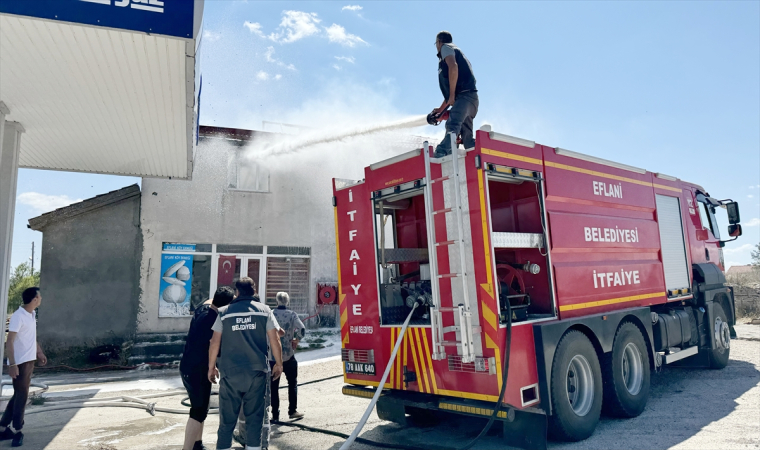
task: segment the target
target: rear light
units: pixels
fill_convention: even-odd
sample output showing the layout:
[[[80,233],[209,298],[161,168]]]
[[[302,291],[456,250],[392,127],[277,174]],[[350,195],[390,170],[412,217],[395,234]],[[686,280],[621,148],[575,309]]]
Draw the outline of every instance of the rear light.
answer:
[[[345,362],[370,363],[375,363],[374,354],[374,350],[356,350],[343,348],[341,351],[341,360]]]
[[[462,363],[462,356],[456,356],[450,355],[448,358],[448,367],[449,371],[462,372],[496,374],[495,358],[493,357],[488,358],[478,357],[475,358],[474,362],[470,363]]]

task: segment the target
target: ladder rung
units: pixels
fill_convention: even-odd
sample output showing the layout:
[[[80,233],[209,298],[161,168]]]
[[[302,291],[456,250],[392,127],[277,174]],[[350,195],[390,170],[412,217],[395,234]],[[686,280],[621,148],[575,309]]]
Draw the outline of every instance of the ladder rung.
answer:
[[[454,312],[458,311],[459,308],[457,307],[441,307],[437,308],[437,311],[442,312]]]
[[[461,327],[459,326],[450,326],[448,327],[443,327],[443,333],[457,332],[461,331]]]
[[[454,273],[451,273],[447,274],[442,274],[438,275],[438,278],[443,278],[441,279],[449,278],[453,278],[461,276],[459,275],[461,274]]]
[[[446,208],[444,209],[433,211],[434,216],[436,214],[438,214],[447,213],[452,211],[452,208]]]
[[[462,345],[462,343],[458,341],[442,341],[440,344],[440,345],[445,346],[450,346],[458,347]]]
[[[431,185],[432,183],[441,182],[449,179],[450,178],[447,174],[447,176],[445,176],[431,180]]]
[[[452,240],[448,241],[437,242],[435,245],[436,246],[446,246],[455,244],[456,242],[455,240]]]

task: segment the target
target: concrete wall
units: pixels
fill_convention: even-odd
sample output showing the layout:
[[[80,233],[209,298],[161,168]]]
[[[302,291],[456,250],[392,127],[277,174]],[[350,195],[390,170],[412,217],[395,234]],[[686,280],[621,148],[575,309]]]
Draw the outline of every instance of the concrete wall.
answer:
[[[312,308],[316,303],[316,282],[337,280],[335,249],[334,213],[332,203],[332,177],[358,179],[364,178],[363,168],[369,164],[415,148],[416,144],[406,139],[401,146],[391,145],[374,137],[309,147],[303,151],[276,156],[259,156],[255,147],[245,153],[270,170],[270,193],[258,193],[230,190],[228,186],[234,174],[235,154],[241,150],[222,139],[202,139],[196,151],[192,181],[153,179],[143,179],[141,223],[144,245],[141,267],[141,313],[138,320],[138,332],[143,333],[187,331],[190,318],[158,318],[161,249],[163,242],[302,246],[311,247],[310,282]]]
[[[139,228],[140,196],[133,197],[69,218],[53,222],[43,230],[41,284],[43,301],[39,310],[38,339],[42,345],[61,347],[97,344],[114,341],[119,342],[134,335],[138,311],[139,285],[139,270],[142,236]]]

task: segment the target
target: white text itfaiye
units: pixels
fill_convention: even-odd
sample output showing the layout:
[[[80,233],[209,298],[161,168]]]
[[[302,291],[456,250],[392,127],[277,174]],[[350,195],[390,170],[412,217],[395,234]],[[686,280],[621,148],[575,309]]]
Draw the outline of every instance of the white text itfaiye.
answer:
[[[352,272],[354,276],[358,275],[357,265],[356,261],[360,260],[360,257],[356,249],[352,249],[349,260],[352,264]],[[362,315],[362,304],[353,304],[351,309],[352,315]],[[361,284],[351,284],[354,295],[358,297]],[[349,241],[353,242],[358,233],[358,230],[349,230]],[[355,216],[357,210],[353,210],[347,212],[351,222],[354,222]],[[353,203],[353,197],[352,190],[349,190],[349,203]]]
[[[640,276],[638,270],[628,271],[621,269],[620,271],[612,272],[601,272],[593,271],[593,276],[594,288],[600,288],[640,284]]]
[[[639,242],[638,228],[628,229],[622,229],[617,227],[613,228],[584,227],[584,233],[585,241],[590,242],[616,242],[635,243]]]
[[[614,184],[609,184],[604,182],[598,181],[593,181],[593,189],[594,195],[601,196],[617,198],[623,199],[622,187],[622,183]]]

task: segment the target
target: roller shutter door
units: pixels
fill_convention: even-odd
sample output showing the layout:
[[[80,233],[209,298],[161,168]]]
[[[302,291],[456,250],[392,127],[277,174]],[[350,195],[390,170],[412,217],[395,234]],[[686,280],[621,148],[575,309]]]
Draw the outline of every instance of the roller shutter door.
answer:
[[[690,287],[688,269],[679,198],[660,195],[656,195],[656,204],[664,272],[666,288],[670,290]]]

